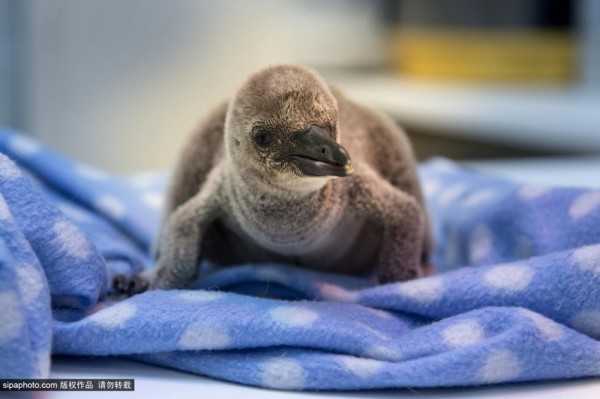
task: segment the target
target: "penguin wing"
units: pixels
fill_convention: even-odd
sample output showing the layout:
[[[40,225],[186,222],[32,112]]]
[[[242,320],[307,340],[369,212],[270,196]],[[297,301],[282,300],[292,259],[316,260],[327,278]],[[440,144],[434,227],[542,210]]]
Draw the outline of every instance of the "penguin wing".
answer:
[[[224,129],[227,110],[226,102],[216,108],[200,125],[186,142],[178,159],[167,194],[165,208],[163,213],[165,218],[178,207],[192,197],[200,190],[212,168],[216,165],[224,154]]]
[[[340,142],[348,151],[355,165],[366,164],[394,187],[412,196],[420,203],[428,218],[423,194],[417,172],[417,163],[413,153],[412,146],[406,134],[396,122],[386,115],[370,108],[359,104],[345,97],[339,92],[335,91],[339,109],[339,118]],[[423,258],[425,261],[433,250],[434,244],[429,220],[427,221],[426,236],[423,251]]]

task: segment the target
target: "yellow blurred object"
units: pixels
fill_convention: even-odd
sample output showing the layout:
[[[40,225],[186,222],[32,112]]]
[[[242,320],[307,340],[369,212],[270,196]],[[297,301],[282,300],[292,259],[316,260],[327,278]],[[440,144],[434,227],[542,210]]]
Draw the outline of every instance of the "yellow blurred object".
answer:
[[[482,82],[504,82],[561,83],[573,81],[575,73],[576,50],[573,34],[566,31],[537,31],[466,29],[409,29],[405,28],[396,30],[392,38],[391,47],[393,69],[404,76],[434,79]]]

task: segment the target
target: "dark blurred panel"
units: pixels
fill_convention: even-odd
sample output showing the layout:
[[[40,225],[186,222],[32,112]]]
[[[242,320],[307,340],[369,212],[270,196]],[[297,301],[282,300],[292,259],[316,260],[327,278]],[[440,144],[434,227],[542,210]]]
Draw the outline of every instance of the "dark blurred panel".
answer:
[[[398,0],[396,7],[399,12],[398,20],[401,24],[410,25],[440,27],[474,27],[497,28],[518,28],[570,26],[572,22],[574,1],[547,0],[514,0],[492,1],[466,0]],[[392,7],[389,3],[388,7]]]
[[[536,22],[538,26],[546,27],[572,27],[574,24],[574,17],[575,1],[555,0],[538,0],[538,18]]]

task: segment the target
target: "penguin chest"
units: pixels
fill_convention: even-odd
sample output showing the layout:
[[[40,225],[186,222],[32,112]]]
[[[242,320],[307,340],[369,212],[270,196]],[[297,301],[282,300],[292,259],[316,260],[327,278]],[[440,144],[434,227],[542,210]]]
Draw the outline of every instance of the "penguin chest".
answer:
[[[382,228],[371,221],[367,219],[351,213],[346,213],[332,230],[323,234],[319,238],[319,245],[300,256],[297,262],[300,266],[318,270],[355,275],[365,275],[371,272],[376,265],[381,243]]]
[[[277,215],[272,218],[266,218],[262,214],[258,219],[242,214],[228,220],[226,224],[244,243],[246,257],[244,261],[261,260],[281,261],[316,270],[359,275],[369,273],[377,262],[377,256],[381,240],[381,229],[367,219],[342,209],[337,212],[330,212],[311,217],[301,212]]]
[[[280,255],[295,257],[321,250],[326,244],[322,237],[328,237],[336,231],[342,218],[341,212],[311,212],[304,208],[282,205],[281,207],[272,207],[261,209],[254,207],[249,209],[242,206],[238,206],[233,218],[229,220],[229,226],[248,242]]]

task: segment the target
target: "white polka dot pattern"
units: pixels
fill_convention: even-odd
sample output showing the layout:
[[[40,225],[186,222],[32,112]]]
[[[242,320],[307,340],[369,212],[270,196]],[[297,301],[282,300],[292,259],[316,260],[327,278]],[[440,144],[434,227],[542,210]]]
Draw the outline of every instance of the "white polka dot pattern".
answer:
[[[15,180],[21,177],[22,175],[21,171],[11,162],[6,161],[2,161],[0,164],[0,179],[7,181]]]
[[[93,324],[100,326],[106,329],[116,329],[123,328],[128,321],[135,316],[137,312],[137,308],[134,304],[127,302],[123,302],[104,308],[89,316],[88,317],[88,321]]]
[[[270,388],[287,389],[302,389],[305,385],[305,381],[304,370],[300,363],[294,360],[283,358],[278,358],[265,362],[259,366],[261,370],[260,379],[262,385]]]
[[[443,207],[447,207],[461,196],[467,189],[467,185],[460,183],[445,189],[438,197],[438,203]]]
[[[177,295],[177,297],[191,302],[210,302],[224,299],[228,296],[226,293],[217,291],[201,291],[192,290],[186,291],[181,293]]]
[[[484,282],[493,288],[509,292],[516,292],[524,290],[531,282],[535,272],[525,264],[508,264],[493,267],[484,273]]]
[[[428,180],[423,183],[423,190],[426,197],[431,197],[435,195],[441,188],[441,184],[439,181],[435,180]]]
[[[462,204],[463,206],[468,207],[475,207],[482,206],[494,200],[497,196],[496,190],[490,189],[488,190],[484,190],[470,194]]]
[[[489,228],[483,225],[478,225],[473,231],[471,236],[469,245],[470,245],[469,251],[471,263],[477,263],[481,261],[489,255],[492,249],[493,241],[493,237],[492,233]]]
[[[29,157],[34,155],[38,153],[42,148],[38,143],[31,139],[24,136],[15,136],[10,139],[8,146],[11,151],[16,154],[23,157]]]
[[[522,309],[521,312],[522,314],[531,320],[536,327],[539,333],[545,340],[550,341],[557,341],[563,338],[565,334],[563,330],[559,324],[537,313],[530,311],[526,309]]]
[[[77,227],[65,220],[59,220],[54,225],[53,230],[56,237],[57,243],[62,250],[69,256],[82,260],[87,259],[92,253],[92,249],[91,245]]]
[[[179,340],[179,348],[193,350],[207,349],[214,350],[227,348],[232,342],[226,330],[222,326],[216,325],[210,325],[203,322],[192,324],[185,329]]]
[[[29,307],[39,300],[39,297],[45,286],[45,280],[35,266],[30,264],[25,263],[17,266],[16,271],[18,286],[25,306]]]
[[[455,348],[463,347],[475,344],[483,340],[484,336],[483,328],[476,322],[471,320],[469,321],[463,321],[445,328],[442,333],[444,343],[450,347]]]
[[[147,192],[143,194],[142,198],[145,204],[152,208],[156,209],[160,209],[163,205],[164,198],[162,194],[155,192]]]
[[[443,280],[439,277],[427,277],[429,278],[420,279],[407,282],[398,285],[398,292],[402,295],[423,304],[429,304],[440,298],[443,294]]]
[[[107,213],[111,217],[115,219],[120,219],[124,217],[126,213],[126,209],[124,205],[121,201],[114,197],[109,195],[103,195],[96,199],[95,206],[102,211]]]
[[[519,361],[515,354],[509,350],[505,349],[500,349],[488,355],[480,372],[481,383],[497,383],[509,381],[516,379],[521,374],[521,366]]]
[[[537,186],[523,186],[518,192],[518,197],[522,200],[526,201],[530,201],[539,198],[552,191],[550,188]]]
[[[388,361],[400,361],[402,357],[400,351],[391,345],[377,345],[368,346],[363,352],[363,356],[369,358],[380,359]]]
[[[569,209],[569,214],[574,221],[579,220],[586,216],[595,210],[600,206],[600,192],[591,192],[589,193],[585,193],[575,199]]]
[[[9,207],[4,198],[0,195],[0,221],[5,220],[11,219],[12,217]]]
[[[271,309],[268,313],[269,315],[276,323],[292,327],[310,327],[314,322],[318,320],[319,316],[316,312],[297,306],[281,306]]]
[[[23,318],[18,298],[15,292],[11,290],[0,292],[0,345],[4,344],[9,341],[18,337],[21,331],[23,323]]]
[[[598,277],[600,277],[600,245],[593,245],[579,248],[573,252],[572,257],[574,262],[576,266],[583,270],[588,271],[594,273]]]
[[[364,379],[369,378],[373,376],[379,372],[383,367],[383,363],[380,361],[349,356],[345,356],[340,359],[340,363],[342,367],[354,375],[360,378]]]

